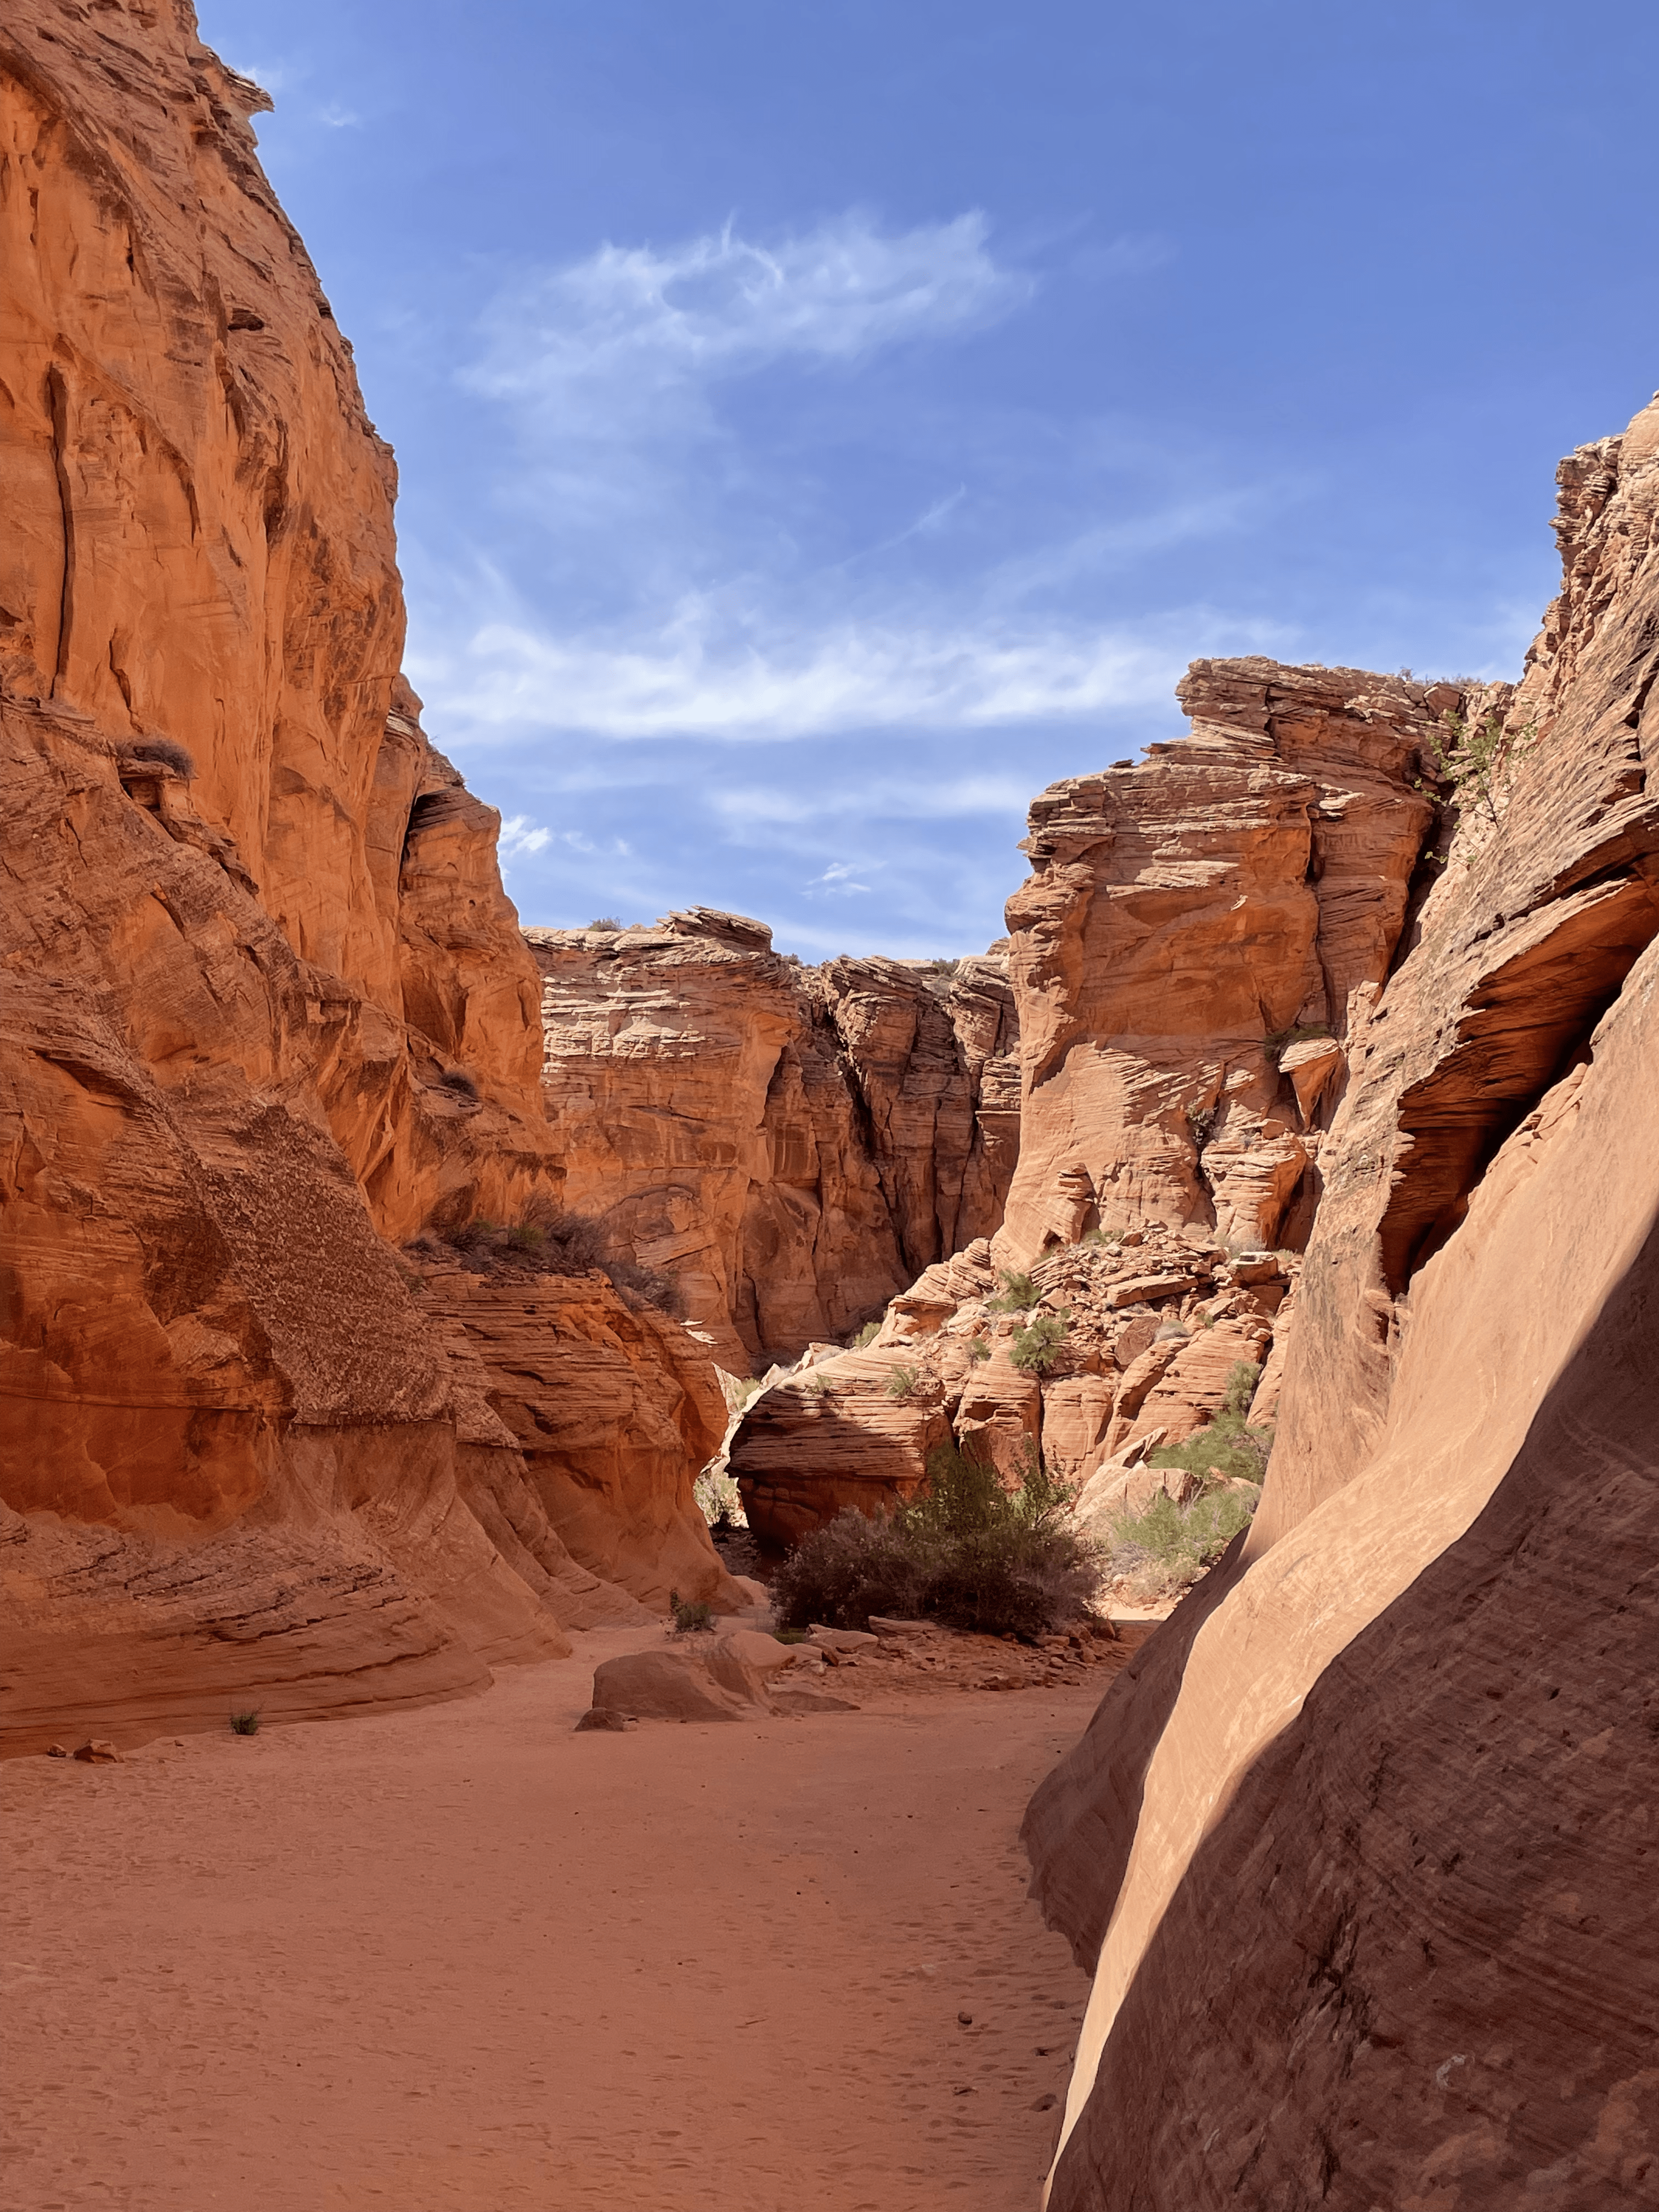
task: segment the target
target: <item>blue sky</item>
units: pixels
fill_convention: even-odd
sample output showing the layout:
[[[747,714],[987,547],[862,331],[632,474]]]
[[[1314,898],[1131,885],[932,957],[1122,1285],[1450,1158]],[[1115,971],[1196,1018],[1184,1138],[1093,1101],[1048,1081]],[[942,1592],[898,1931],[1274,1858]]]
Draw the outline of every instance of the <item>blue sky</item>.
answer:
[[[507,884],[527,922],[641,920],[696,902],[766,919],[785,951],[961,954],[1000,935],[1030,794],[1182,730],[1170,688],[1190,658],[1237,652],[1432,673],[1514,675],[1558,574],[1548,528],[1558,457],[1622,425],[1659,383],[1659,142],[1650,126],[1659,16],[1650,6],[1508,0],[1164,0],[1156,7],[1034,0],[208,0],[203,35],[276,98],[257,124],[267,170],[306,238],[401,471],[400,542],[411,618],[408,662],[432,735],[503,817]]]

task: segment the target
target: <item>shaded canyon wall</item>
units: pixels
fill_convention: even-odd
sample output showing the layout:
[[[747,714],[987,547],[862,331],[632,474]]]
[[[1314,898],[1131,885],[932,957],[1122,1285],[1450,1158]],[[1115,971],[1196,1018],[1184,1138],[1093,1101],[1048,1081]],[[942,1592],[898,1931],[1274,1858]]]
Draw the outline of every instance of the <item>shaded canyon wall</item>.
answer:
[[[1659,1759],[1650,1654],[1658,1625],[1659,1465],[1653,1418],[1659,1119],[1654,1092],[1659,816],[1653,797],[1659,664],[1659,404],[1562,465],[1559,522],[1565,577],[1514,697],[1498,695],[1511,750],[1487,803],[1466,784],[1444,861],[1382,988],[1349,1008],[1346,1088],[1319,1150],[1322,1194],[1305,1255],[1277,1444],[1255,1527],[1114,1684],[1085,1741],[1037,1795],[1026,1823],[1039,1894],[1096,1978],[1048,2202],[1057,2209],[1250,2204],[1471,2212],[1511,2201],[1582,2212],[1659,2202],[1659,2075],[1651,2059],[1659,1966],[1644,1905]]]

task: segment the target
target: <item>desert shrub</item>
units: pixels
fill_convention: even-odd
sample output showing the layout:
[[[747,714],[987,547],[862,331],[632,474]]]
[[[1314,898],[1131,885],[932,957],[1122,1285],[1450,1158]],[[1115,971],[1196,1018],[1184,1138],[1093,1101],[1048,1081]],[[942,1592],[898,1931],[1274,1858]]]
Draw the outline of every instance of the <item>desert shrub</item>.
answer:
[[[1188,1337],[1191,1332],[1185,1324],[1175,1318],[1170,1318],[1162,1322],[1156,1331],[1154,1341],[1165,1341],[1179,1339],[1183,1340]]]
[[[1454,804],[1462,808],[1471,804],[1494,825],[1499,818],[1498,799],[1501,788],[1513,768],[1537,741],[1538,727],[1535,720],[1512,732],[1506,732],[1501,714],[1494,709],[1476,726],[1449,708],[1440,718],[1447,736],[1430,735],[1426,747],[1430,783],[1451,787]],[[1426,791],[1429,786],[1420,778],[1416,787]]]
[[[1012,1271],[1000,1271],[1000,1293],[988,1302],[988,1311],[1010,1313],[1026,1310],[1035,1303],[1037,1296],[1036,1287],[1029,1273]]]
[[[1097,1227],[1085,1233],[1078,1242],[1085,1246],[1103,1247],[1115,1249],[1121,1249],[1122,1243],[1122,1231],[1106,1231]]]
[[[229,1717],[229,1727],[232,1733],[244,1736],[251,1736],[258,1734],[261,1722],[261,1712],[256,1709],[232,1714]]]
[[[1259,1487],[1264,1480],[1274,1435],[1272,1426],[1250,1426],[1246,1418],[1261,1373],[1250,1362],[1240,1361],[1230,1369],[1222,1408],[1209,1424],[1177,1445],[1160,1448],[1151,1455],[1150,1465],[1178,1468],[1206,1480],[1213,1468],[1224,1478],[1240,1478]]]
[[[1112,1526],[1113,1565],[1121,1571],[1153,1571],[1151,1579],[1166,1587],[1193,1580],[1217,1559],[1237,1534],[1251,1522],[1256,1500],[1255,1494],[1219,1488],[1200,1496],[1184,1508],[1160,1490],[1140,1513],[1118,1516]]]
[[[608,1254],[599,1261],[600,1269],[619,1291],[629,1292],[676,1320],[685,1320],[688,1310],[681,1288],[672,1279],[654,1269],[624,1256]]]
[[[851,1341],[851,1349],[860,1349],[869,1346],[879,1333],[883,1324],[881,1316],[867,1322],[855,1334]]]
[[[1069,1331],[1069,1321],[1060,1316],[1040,1316],[1014,1334],[1010,1349],[1010,1361],[1018,1370],[1046,1375],[1060,1356]]]
[[[976,1364],[988,1361],[992,1355],[992,1347],[990,1340],[983,1335],[975,1335],[969,1340],[967,1349],[970,1363]]]
[[[465,1069],[454,1068],[444,1071],[437,1079],[437,1086],[465,1099],[477,1102],[480,1097],[478,1087],[473,1077]]]
[[[921,1609],[923,1578],[921,1567],[892,1519],[871,1519],[848,1506],[826,1526],[809,1534],[777,1570],[771,1588],[775,1616],[784,1628],[805,1628],[817,1621],[828,1626],[866,1629],[871,1614],[914,1618]]]
[[[677,1319],[684,1319],[685,1309],[680,1288],[668,1277],[613,1250],[600,1224],[539,1194],[530,1201],[514,1223],[501,1223],[479,1215],[448,1233],[447,1241],[477,1271],[489,1273],[497,1267],[528,1267],[552,1274],[577,1274],[598,1268],[620,1292],[633,1295]]]
[[[151,737],[138,739],[123,746],[121,750],[133,758],[154,762],[170,769],[187,780],[193,779],[196,771],[192,755],[186,747],[177,741],[163,737]]]
[[[714,1616],[712,1606],[705,1601],[683,1598],[676,1589],[670,1592],[670,1607],[672,1617],[672,1634],[685,1634],[708,1629],[714,1623]]]
[[[618,918],[608,916],[594,918],[587,926],[588,930],[610,934],[622,933],[623,925]]]
[[[916,1395],[921,1385],[920,1371],[913,1366],[901,1365],[890,1373],[885,1384],[886,1395],[896,1400],[907,1401]]]
[[[851,1509],[803,1540],[780,1570],[772,1589],[779,1619],[788,1627],[811,1623],[863,1628],[872,1613],[934,1617],[954,1627],[1033,1638],[1080,1613],[1098,1583],[1099,1564],[1095,1547],[1070,1522],[1071,1492],[1050,1476],[1034,1450],[1018,1486],[1006,1489],[994,1466],[945,1445],[929,1455],[927,1489],[884,1520],[869,1520]]]

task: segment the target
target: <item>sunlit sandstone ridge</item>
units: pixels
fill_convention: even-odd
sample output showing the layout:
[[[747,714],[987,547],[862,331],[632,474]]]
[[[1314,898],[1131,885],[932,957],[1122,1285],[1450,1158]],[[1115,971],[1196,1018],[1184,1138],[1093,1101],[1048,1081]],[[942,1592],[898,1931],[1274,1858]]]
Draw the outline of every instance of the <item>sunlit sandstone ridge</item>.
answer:
[[[752,1521],[775,1540],[792,1539],[851,1502],[872,1508],[914,1492],[938,1443],[986,1438],[1009,1469],[1036,1448],[1104,1514],[1147,1482],[1133,1472],[1158,1443],[1177,1443],[1220,1407],[1230,1371],[1242,1360],[1263,1370],[1257,1419],[1270,1419],[1295,1313],[1294,1263],[1273,1257],[1304,1245],[1322,1190],[1321,1150],[1346,1079],[1346,1039],[1380,988],[1434,870],[1435,808],[1424,789],[1426,749],[1445,710],[1481,711],[1487,694],[1343,669],[1297,668],[1253,659],[1196,662],[1179,689],[1193,731],[1142,761],[1052,786],[1032,802],[1028,880],[1008,902],[1010,975],[1021,1044],[1018,1154],[1003,1221],[988,1246],[930,1268],[895,1301],[874,1346],[772,1389],[747,1413],[731,1455]],[[1033,1267],[1038,1314],[1068,1320],[1066,1344],[1046,1374],[1022,1371],[1009,1358],[1016,1321],[988,1304],[999,1268]]]
[[[4,1741],[81,1710],[146,1727],[243,1695],[273,1712],[441,1693],[485,1680],[489,1660],[563,1649],[562,1626],[665,1603],[668,1582],[736,1604],[690,1494],[724,1417],[707,1348],[601,1281],[528,1285],[505,1333],[499,1284],[398,1261],[403,1241],[552,1192],[553,1139],[541,1108],[538,978],[495,864],[495,820],[430,745],[398,672],[404,620],[393,544],[392,457],[365,417],[348,346],[259,168],[246,116],[267,102],[199,44],[188,6],[69,8],[19,0],[0,29],[0,701],[6,895],[0,913],[0,1496],[7,1510]]]
[[[1583,2212],[1659,2203],[1659,1955],[1650,1905],[1659,1751],[1652,1661],[1658,1624],[1659,1486],[1653,1314],[1658,1292],[1659,808],[1648,785],[1659,754],[1659,404],[1561,466],[1563,581],[1512,700],[1500,693],[1512,750],[1488,805],[1466,784],[1447,858],[1381,990],[1348,998],[1346,1088],[1318,1152],[1322,1195],[1305,1256],[1276,1447],[1260,1515],[1243,1547],[1198,1587],[1107,1696],[1084,1742],[1036,1796],[1026,1825],[1041,1895],[1096,1979],[1048,2201],[1053,2212],[1182,2212],[1218,2204],[1461,2212],[1522,2204]]]
[[[558,1146],[567,1203],[593,1216],[636,1259],[672,1276],[727,1369],[744,1374],[856,1328],[923,1269],[997,1228],[1018,1147],[1017,1028],[1005,960],[996,953],[954,963],[840,957],[812,969],[771,951],[769,930],[750,919],[698,908],[621,933],[532,929],[526,933],[543,979],[544,1106]]]

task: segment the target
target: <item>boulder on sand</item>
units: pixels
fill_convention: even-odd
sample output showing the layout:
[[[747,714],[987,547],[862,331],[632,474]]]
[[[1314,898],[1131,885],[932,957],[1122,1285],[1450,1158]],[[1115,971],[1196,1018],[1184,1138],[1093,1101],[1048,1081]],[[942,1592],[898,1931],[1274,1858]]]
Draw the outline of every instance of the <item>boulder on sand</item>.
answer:
[[[580,1729],[610,1725],[596,1717],[607,1712],[630,1718],[696,1722],[727,1721],[768,1714],[856,1710],[847,1701],[805,1687],[775,1687],[775,1679],[796,1662],[797,1650],[754,1630],[738,1630],[720,1638],[707,1651],[660,1650],[629,1654],[602,1662],[595,1670],[592,1712],[577,1723]]]

